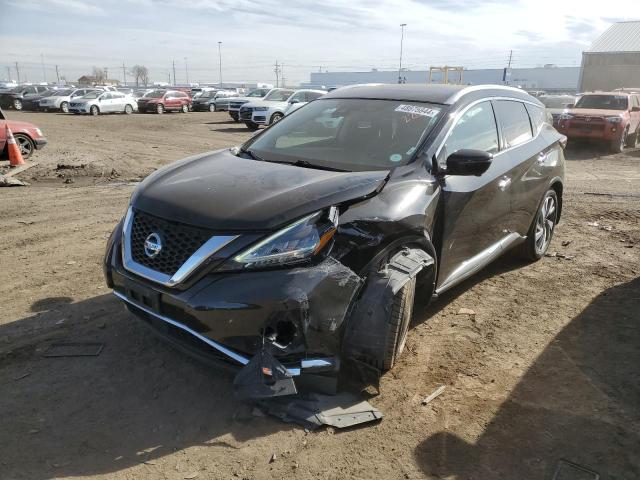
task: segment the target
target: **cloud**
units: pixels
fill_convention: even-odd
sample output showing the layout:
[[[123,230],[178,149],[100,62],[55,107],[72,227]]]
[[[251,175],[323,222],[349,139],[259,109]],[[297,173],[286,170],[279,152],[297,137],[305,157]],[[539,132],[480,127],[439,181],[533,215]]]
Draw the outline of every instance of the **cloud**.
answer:
[[[78,0],[12,0],[8,3],[20,8],[45,12],[50,12],[56,10],[63,10],[73,14],[86,15],[104,15],[106,10],[90,1]]]

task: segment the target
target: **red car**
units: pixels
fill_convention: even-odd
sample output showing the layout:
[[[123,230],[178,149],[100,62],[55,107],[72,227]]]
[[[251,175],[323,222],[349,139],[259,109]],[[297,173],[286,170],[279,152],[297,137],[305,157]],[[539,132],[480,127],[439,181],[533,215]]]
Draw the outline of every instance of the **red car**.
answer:
[[[627,146],[631,147],[640,146],[640,95],[635,93],[618,92],[594,92],[586,93],[570,108],[560,116],[557,129],[570,139],[594,139],[608,142],[612,151],[618,153]]]
[[[169,111],[181,111],[185,113],[191,111],[192,98],[187,94],[177,90],[156,90],[146,94],[142,97],[138,99],[138,108],[139,112],[155,112],[160,114]]]
[[[0,108],[0,158],[8,159],[7,147],[6,128],[7,123],[11,130],[16,141],[20,148],[23,158],[26,159],[30,157],[36,149],[42,148],[47,142],[40,129],[31,123],[7,120]]]

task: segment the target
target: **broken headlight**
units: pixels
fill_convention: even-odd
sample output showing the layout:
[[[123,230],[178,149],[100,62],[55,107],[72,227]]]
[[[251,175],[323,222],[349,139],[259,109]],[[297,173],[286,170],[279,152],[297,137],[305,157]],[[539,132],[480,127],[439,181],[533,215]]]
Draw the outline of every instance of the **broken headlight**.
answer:
[[[273,234],[236,256],[221,269],[228,269],[266,268],[298,263],[309,259],[322,252],[335,235],[338,222],[338,210],[334,206],[329,209],[308,215]]]

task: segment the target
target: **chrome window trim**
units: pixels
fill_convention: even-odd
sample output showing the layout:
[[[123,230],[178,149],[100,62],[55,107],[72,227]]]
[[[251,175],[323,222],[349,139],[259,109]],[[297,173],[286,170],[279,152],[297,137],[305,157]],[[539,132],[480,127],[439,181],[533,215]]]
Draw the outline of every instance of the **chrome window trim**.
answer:
[[[437,149],[436,148],[435,158],[438,159],[445,144],[451,134],[453,129],[462,116],[471,108],[476,105],[483,102],[500,101],[506,100],[507,101],[513,101],[528,104],[540,108],[542,108],[534,102],[508,97],[491,96],[476,100],[472,102],[459,112],[455,116],[454,120],[447,130],[446,134]],[[495,157],[503,153],[504,153],[533,141],[540,135],[542,128],[532,138],[515,146],[500,150],[493,156]],[[499,119],[496,112],[494,112],[496,119],[496,125],[498,129],[499,139],[501,139],[499,127]],[[528,111],[526,116],[529,116]]]
[[[487,85],[478,85],[468,86],[458,91],[449,97],[444,103],[451,105],[453,104],[469,93],[477,91],[490,90],[504,90],[514,92],[522,93],[523,91],[517,88],[503,85],[485,84]],[[509,99],[521,101],[518,99],[514,99],[513,97],[509,97]]]
[[[212,255],[239,237],[238,235],[232,236],[213,236],[194,252],[172,276],[162,273],[140,264],[133,259],[130,249],[130,236],[134,213],[132,207],[129,207],[125,219],[122,234],[121,245],[122,243],[122,260],[124,268],[129,271],[148,280],[170,287],[177,285],[185,280]]]

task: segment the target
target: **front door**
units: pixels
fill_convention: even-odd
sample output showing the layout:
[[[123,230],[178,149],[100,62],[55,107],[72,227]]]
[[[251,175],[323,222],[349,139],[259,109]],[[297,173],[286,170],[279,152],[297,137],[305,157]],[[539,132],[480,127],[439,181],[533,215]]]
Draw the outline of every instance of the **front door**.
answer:
[[[443,217],[442,242],[437,288],[440,292],[478,270],[482,261],[489,256],[496,256],[501,249],[501,241],[507,236],[506,229],[510,212],[510,201],[509,182],[505,180],[511,168],[507,152],[500,148],[498,129],[493,106],[489,100],[470,105],[457,120],[438,156],[439,163],[444,164],[449,154],[462,149],[472,149],[485,151],[495,155],[489,169],[480,176],[467,176],[445,175],[442,187],[444,213]]]

